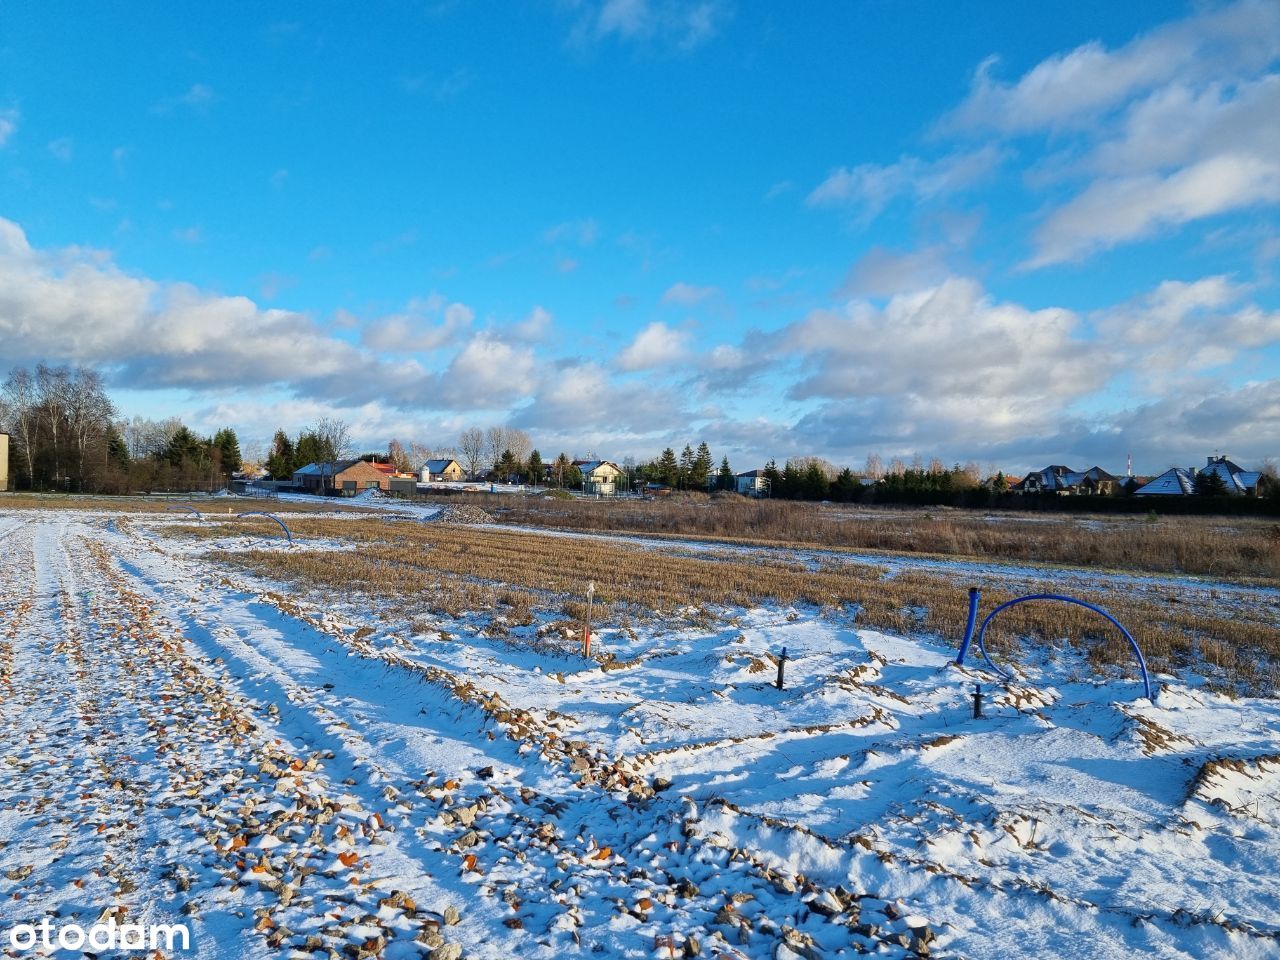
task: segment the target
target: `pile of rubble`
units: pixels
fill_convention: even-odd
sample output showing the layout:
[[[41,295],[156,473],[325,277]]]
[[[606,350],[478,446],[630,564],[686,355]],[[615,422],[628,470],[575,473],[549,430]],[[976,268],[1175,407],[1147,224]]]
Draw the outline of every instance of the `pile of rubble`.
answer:
[[[456,506],[450,505],[442,508],[435,518],[440,522],[463,524],[490,524],[496,522],[494,517],[482,509],[472,506]]]

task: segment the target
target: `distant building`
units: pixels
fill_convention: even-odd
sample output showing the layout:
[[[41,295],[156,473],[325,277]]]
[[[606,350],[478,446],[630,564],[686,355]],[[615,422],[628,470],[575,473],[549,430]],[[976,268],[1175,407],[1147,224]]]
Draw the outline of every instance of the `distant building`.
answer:
[[[391,476],[379,468],[379,465],[360,460],[344,460],[333,462],[311,463],[293,473],[294,484],[307,492],[318,493],[336,491],[349,495],[368,489],[390,490]]]
[[[9,471],[8,467],[9,457],[9,435],[4,433],[0,433],[0,491],[7,491],[9,488]]]
[[[1258,471],[1246,471],[1223,455],[1206,457],[1206,466],[1197,471],[1193,468],[1173,467],[1150,481],[1135,491],[1134,496],[1189,496],[1196,494],[1197,478],[1215,474],[1221,481],[1225,495],[1236,496],[1257,496],[1265,486],[1266,477]]]
[[[575,460],[574,465],[578,467],[583,477],[583,490],[587,495],[608,496],[616,495],[618,483],[625,477],[624,471],[611,461],[603,460]]]
[[[1017,484],[1011,484],[1010,488],[1025,493],[1055,493],[1061,495],[1110,495],[1118,491],[1119,479],[1096,465],[1084,471],[1075,471],[1063,465],[1051,465],[1041,470],[1030,473]]]
[[[425,483],[438,482],[461,482],[465,477],[465,473],[456,459],[433,459],[428,461],[421,467],[420,476],[421,482]]]
[[[1152,479],[1134,492],[1134,496],[1188,496],[1195,493],[1195,481],[1193,472],[1189,469],[1174,467]]]
[[[1257,471],[1246,471],[1225,456],[1207,457],[1206,466],[1199,471],[1200,475],[1215,474],[1223,480],[1228,495],[1257,496],[1264,485],[1264,475]]]
[[[763,470],[752,470],[735,475],[735,489],[740,494],[757,497],[769,496],[770,492],[769,481]]]

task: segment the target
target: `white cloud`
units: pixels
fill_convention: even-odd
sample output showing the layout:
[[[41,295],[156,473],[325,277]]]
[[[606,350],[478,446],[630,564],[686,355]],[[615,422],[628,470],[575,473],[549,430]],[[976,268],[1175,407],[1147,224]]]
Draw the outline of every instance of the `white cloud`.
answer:
[[[20,118],[19,110],[13,108],[8,109],[0,109],[0,148],[3,148],[17,131]]]
[[[579,246],[588,247],[594,245],[599,236],[599,226],[597,221],[591,218],[579,220],[563,222],[547,229],[543,234],[543,240],[547,243],[556,243],[566,241],[576,242]]]
[[[500,409],[532,393],[536,386],[537,362],[532,349],[508,343],[489,331],[474,336],[452,361],[441,379],[441,387],[453,405],[463,409]]]
[[[1242,353],[1280,343],[1280,311],[1266,311],[1251,303],[1242,303],[1248,291],[1220,275],[1193,282],[1165,281],[1147,294],[1117,308],[1103,312],[1097,324],[1109,341],[1128,348],[1133,356],[1130,366],[1142,372],[1148,390],[1171,392],[1196,373],[1233,363]]]
[[[675,330],[660,322],[653,322],[640,331],[631,343],[619,353],[615,363],[622,371],[639,371],[664,366],[684,360],[688,355],[689,333]]]
[[[942,247],[934,246],[911,251],[899,252],[876,246],[871,249],[852,266],[842,289],[843,293],[856,296],[888,296],[916,291],[936,286],[947,278],[949,271],[946,260],[946,252]]]
[[[1165,176],[1148,175],[1100,180],[1052,213],[1035,232],[1036,252],[1027,265],[1034,267],[1082,258],[1094,252],[1152,235],[1161,227],[1176,227],[1186,222],[1263,203],[1280,203],[1280,161],[1240,153],[1209,158]]]
[[[47,146],[50,155],[62,162],[67,163],[73,159],[74,151],[74,145],[73,140],[69,137],[60,137],[50,142]]]
[[[683,282],[677,282],[665,291],[661,299],[663,304],[691,307],[703,302],[719,294],[719,288],[712,286],[698,286]]]
[[[203,83],[195,83],[187,91],[182,94],[161,100],[153,106],[152,112],[162,114],[169,113],[179,108],[202,111],[218,100],[217,96],[211,87]]]
[[[0,218],[0,368],[41,361],[79,363],[101,367],[113,382],[137,389],[182,389],[195,392],[225,390],[283,390],[298,398],[321,398],[336,406],[377,402],[392,408],[450,409],[454,405],[493,404],[499,395],[517,395],[530,389],[534,370],[533,351],[501,342],[492,331],[472,337],[443,372],[432,371],[413,358],[382,358],[328,332],[303,313],[261,307],[247,297],[207,294],[185,283],[164,284],[121,272],[103,252],[78,248],[49,252],[33,250],[19,225]],[[454,304],[445,311],[445,325],[458,330],[470,322],[470,309]]]
[[[838,311],[817,311],[782,332],[779,345],[802,356],[807,373],[789,392],[794,399],[871,400],[895,409],[894,423],[943,422],[967,436],[1040,430],[1052,425],[1065,405],[1102,387],[1115,371],[1115,360],[1083,339],[1079,317],[1062,309],[1029,310],[1019,304],[995,302],[972,280],[953,278],[932,289],[893,297],[882,309],[857,299]]]
[[[1280,47],[1280,6],[1269,0],[1247,0],[1207,10],[1162,26],[1111,52],[1095,41],[1045,59],[1012,84],[994,79],[995,58],[990,58],[978,68],[968,98],[940,124],[943,131],[990,130],[1013,135],[1066,128],[1085,129],[1096,123],[1100,116],[1127,102],[1130,98],[1176,79],[1194,82],[1221,75],[1225,71],[1252,71],[1273,62]]]
[[[511,328],[511,335],[517,339],[532,343],[544,341],[551,331],[554,319],[550,312],[539,305],[534,307],[526,317]]]
[[[515,414],[515,425],[548,433],[556,446],[580,450],[591,446],[606,455],[616,456],[615,451],[627,441],[636,441],[642,446],[652,448],[652,435],[679,429],[693,418],[682,406],[677,392],[668,386],[622,379],[592,360],[562,365],[546,375],[533,402]]]
[[[863,219],[870,220],[897,198],[908,197],[923,201],[958,192],[973,186],[993,173],[1005,157],[1002,149],[992,144],[970,151],[959,151],[932,161],[906,156],[889,165],[867,164],[835,170],[808,195],[807,202],[810,206],[850,206],[858,209]]]
[[[410,304],[411,309],[417,307],[417,311],[390,315],[376,319],[364,329],[361,343],[372,349],[388,353],[431,352],[457,343],[473,322],[474,312],[464,304],[454,303],[444,307],[440,322],[434,322],[427,314],[437,313],[442,305],[435,302]]]
[[[730,5],[724,0],[618,0],[586,0],[572,5],[578,10],[578,17],[571,34],[571,41],[580,44],[615,39],[629,43],[656,42],[672,45],[681,51],[691,51],[715,38],[732,14]]]

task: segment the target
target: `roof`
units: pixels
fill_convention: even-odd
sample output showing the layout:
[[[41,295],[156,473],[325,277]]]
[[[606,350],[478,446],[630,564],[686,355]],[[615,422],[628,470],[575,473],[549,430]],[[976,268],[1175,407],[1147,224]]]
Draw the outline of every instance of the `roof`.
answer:
[[[383,473],[391,475],[395,474],[397,472],[396,467],[392,464],[386,464],[373,461],[368,461],[371,466]]]
[[[1227,492],[1234,494],[1244,494],[1256,489],[1261,475],[1258,471],[1245,471],[1236,464],[1223,456],[1215,459],[1211,458],[1205,467],[1198,471],[1200,475],[1214,474],[1220,477],[1225,485]]]
[[[765,471],[761,470],[752,470],[736,474],[737,477],[742,478],[757,478],[766,476]]]
[[[355,464],[363,461],[353,460],[341,460],[330,462],[313,462],[293,472],[295,476],[301,475],[330,476],[345,471]]]
[[[1156,477],[1134,492],[1134,496],[1163,495],[1191,495],[1194,491],[1194,479],[1189,471],[1179,467],[1174,467]]]
[[[608,460],[575,460],[574,465],[578,467],[583,474],[590,474],[603,467],[607,466],[611,467],[619,473],[623,473],[620,467]]]
[[[426,462],[423,469],[431,473],[442,473],[447,469],[450,464],[457,464],[456,459],[450,458],[432,459]]]

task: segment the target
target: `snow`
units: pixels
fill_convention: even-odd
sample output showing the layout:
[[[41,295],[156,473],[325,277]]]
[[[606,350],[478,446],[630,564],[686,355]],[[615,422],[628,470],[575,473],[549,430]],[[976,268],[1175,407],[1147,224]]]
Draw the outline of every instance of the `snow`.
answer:
[[[261,542],[244,538],[191,542],[157,535],[180,517],[136,514],[124,525],[97,513],[0,511],[7,566],[0,588],[0,846],[0,929],[51,914],[86,924],[112,906],[152,922],[190,924],[195,957],[311,956],[307,938],[337,950],[371,944],[369,956],[418,957],[455,943],[466,957],[665,956],[697,937],[706,957],[908,956],[926,937],[931,956],[1272,957],[1280,953],[1280,701],[1212,695],[1191,677],[1162,676],[1155,704],[1142,699],[1137,681],[1096,679],[1070,650],[1026,663],[1018,684],[952,662],[954,652],[932,641],[863,629],[829,612],[773,607],[729,611],[717,626],[634,625],[634,637],[605,630],[599,640],[626,667],[604,671],[566,645],[483,637],[474,617],[440,618],[419,632],[356,595],[306,596],[211,563],[205,552]],[[972,718],[973,683],[989,691],[984,718]],[[777,652],[787,647],[786,689],[775,689]],[[653,549],[712,549],[660,540]]]

